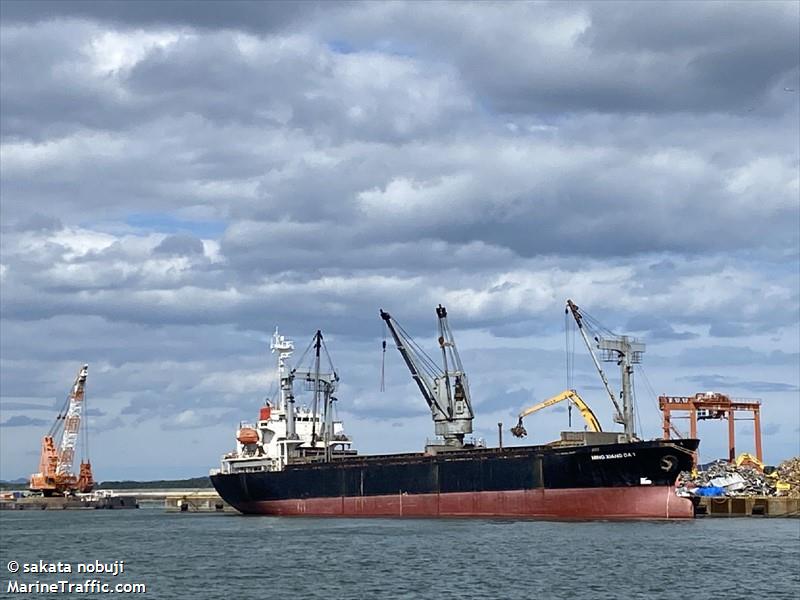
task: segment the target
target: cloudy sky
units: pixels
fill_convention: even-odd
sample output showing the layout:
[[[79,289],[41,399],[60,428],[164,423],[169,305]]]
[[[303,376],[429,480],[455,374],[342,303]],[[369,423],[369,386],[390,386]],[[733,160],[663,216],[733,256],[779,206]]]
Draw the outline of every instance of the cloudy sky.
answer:
[[[252,418],[275,380],[268,340],[276,325],[302,349],[320,327],[341,377],[339,411],[361,452],[419,450],[432,430],[426,407],[393,347],[386,355],[386,392],[380,393],[381,308],[388,310],[431,352],[435,349],[435,304],[445,303],[471,380],[479,435],[494,445],[498,420],[510,426],[520,408],[575,385],[611,430],[611,409],[581,342],[565,335],[564,302],[569,296],[612,331],[640,336],[648,346],[636,383],[641,431],[650,438],[661,432],[655,395],[718,390],[735,397],[762,398],[765,456],[771,463],[800,452],[800,218],[799,214],[800,6],[797,2],[621,3],[421,3],[2,2],[0,94],[2,188],[0,478],[24,477],[37,467],[39,444],[82,363],[89,363],[90,454],[99,480],[203,475],[231,446],[238,419]],[[547,442],[568,426],[566,409],[553,408],[530,419],[528,441]],[[726,422],[701,423],[701,459],[724,456]],[[753,450],[751,422],[738,423],[739,450]],[[566,343],[575,343],[575,376],[567,379]]]

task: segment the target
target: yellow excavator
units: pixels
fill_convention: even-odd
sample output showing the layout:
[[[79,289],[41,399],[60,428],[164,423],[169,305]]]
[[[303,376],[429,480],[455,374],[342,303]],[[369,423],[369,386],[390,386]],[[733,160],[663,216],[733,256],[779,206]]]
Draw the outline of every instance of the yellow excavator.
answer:
[[[520,438],[526,436],[527,432],[523,425],[523,419],[533,413],[563,401],[568,400],[577,406],[590,432],[603,432],[600,424],[594,413],[578,394],[575,390],[565,390],[559,394],[543,401],[522,411],[519,416],[518,424],[511,428],[511,433],[516,437]]]

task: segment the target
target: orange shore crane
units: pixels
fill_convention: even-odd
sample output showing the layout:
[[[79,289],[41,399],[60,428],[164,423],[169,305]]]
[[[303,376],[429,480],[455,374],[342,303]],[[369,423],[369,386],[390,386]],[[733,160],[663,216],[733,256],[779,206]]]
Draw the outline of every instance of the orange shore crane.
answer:
[[[77,492],[85,493],[93,490],[94,484],[90,461],[81,461],[78,475],[73,474],[73,463],[82,421],[82,415],[85,404],[85,385],[88,372],[88,365],[83,365],[74,382],[64,408],[66,412],[60,412],[49,432],[42,438],[39,472],[31,474],[29,488],[33,491],[41,492],[46,496],[71,494]],[[86,434],[86,423],[84,419],[84,430]],[[60,437],[57,445],[55,437]]]
[[[729,461],[733,463],[736,459],[735,442],[735,412],[751,412],[754,423],[755,453],[759,462],[763,462],[760,417],[761,402],[757,399],[743,400],[733,400],[726,395],[714,392],[708,392],[689,397],[683,396],[659,396],[659,407],[663,414],[663,439],[670,439],[670,430],[674,428],[671,422],[673,412],[689,412],[688,417],[690,421],[690,438],[697,438],[697,420],[722,419],[728,419]]]

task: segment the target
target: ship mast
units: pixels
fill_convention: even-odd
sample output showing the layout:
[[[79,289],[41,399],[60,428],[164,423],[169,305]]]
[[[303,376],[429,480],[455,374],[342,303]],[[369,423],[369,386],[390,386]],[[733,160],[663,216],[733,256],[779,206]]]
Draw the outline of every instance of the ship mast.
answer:
[[[321,331],[317,330],[314,339],[315,358],[314,367],[314,392],[312,428],[311,439],[311,445],[313,448],[316,444],[317,439],[316,426],[319,405],[320,383],[320,355],[322,336]]]
[[[286,436],[288,440],[296,440],[293,386],[293,373],[287,372],[287,360],[292,356],[294,349],[294,342],[282,335],[279,335],[277,327],[276,328],[271,341],[270,348],[273,354],[277,354],[278,371],[280,391],[279,404],[279,409],[284,411],[286,416]]]
[[[277,326],[270,342],[270,349],[273,354],[277,354],[278,375],[281,383],[283,382],[287,374],[287,360],[292,356],[294,349],[294,342],[279,334]],[[281,385],[280,392],[279,409],[286,410],[289,395],[288,390]]]
[[[472,432],[473,413],[467,377],[464,371],[447,318],[447,312],[444,306],[440,305],[435,309],[438,318],[439,344],[442,354],[443,369],[441,368],[426,354],[391,316],[388,312],[380,310],[380,316],[385,322],[406,365],[430,409],[434,423],[435,434],[442,437],[446,446],[458,448],[464,447],[464,436]]]
[[[318,330],[315,334],[310,345],[297,362],[298,366],[304,364],[304,360],[313,348],[312,363],[308,368],[294,367],[288,377],[288,385],[290,389],[295,378],[302,377],[306,383],[306,389],[313,391],[313,403],[311,415],[311,438],[309,443],[312,448],[317,447],[318,442],[322,441],[325,460],[330,460],[331,456],[330,446],[332,439],[332,404],[336,399],[333,395],[338,383],[339,379],[324,341],[322,333]],[[327,371],[322,372],[322,357],[324,353],[327,363]],[[290,396],[289,403],[293,405],[293,397]]]

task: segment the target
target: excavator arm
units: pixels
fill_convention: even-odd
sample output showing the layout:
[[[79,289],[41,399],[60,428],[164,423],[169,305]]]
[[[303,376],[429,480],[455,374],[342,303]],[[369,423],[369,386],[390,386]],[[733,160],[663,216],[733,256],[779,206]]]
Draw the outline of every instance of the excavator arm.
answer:
[[[575,390],[566,390],[558,394],[524,410],[519,415],[517,426],[511,428],[512,434],[516,437],[523,437],[528,434],[523,425],[523,419],[528,416],[538,411],[566,400],[570,401],[577,406],[589,430],[593,432],[601,432],[602,428],[597,418],[591,409]]]

